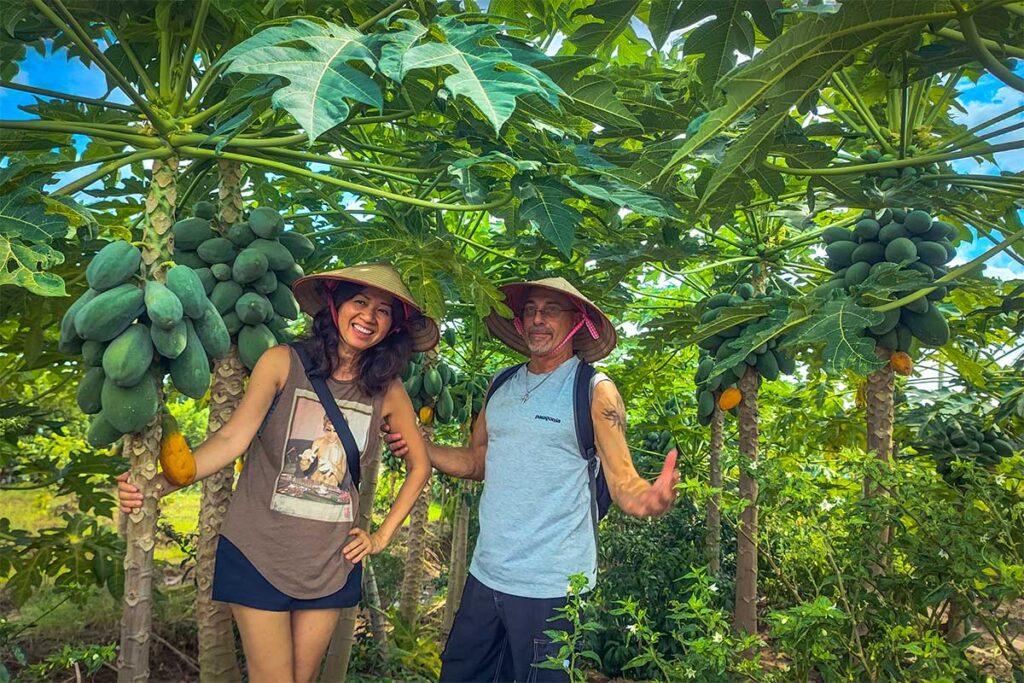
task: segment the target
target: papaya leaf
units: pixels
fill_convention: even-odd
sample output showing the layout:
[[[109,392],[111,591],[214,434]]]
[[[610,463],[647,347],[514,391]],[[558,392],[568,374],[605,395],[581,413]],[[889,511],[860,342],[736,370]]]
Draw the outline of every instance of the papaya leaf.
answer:
[[[405,52],[414,44],[420,40],[427,32],[427,28],[418,22],[409,19],[401,18],[396,20],[394,24],[404,26],[404,30],[387,33],[383,37],[385,42],[381,49],[381,54],[378,64],[378,69],[386,76],[397,82],[402,81],[402,67]]]
[[[602,125],[617,128],[642,128],[642,125],[616,95],[614,84],[610,79],[596,75],[585,75],[573,81],[558,83],[566,93],[564,98],[566,109]]]
[[[287,111],[300,123],[312,143],[324,133],[347,119],[350,112],[349,99],[379,109],[383,107],[382,92],[371,77],[354,66],[360,64],[372,69],[376,68],[376,59],[369,46],[373,40],[353,29],[325,22],[321,23],[300,19],[285,26],[275,26],[260,32],[231,49],[221,60],[227,67],[224,73],[262,74],[282,77],[289,81],[288,85],[275,91],[271,99],[273,106]]]
[[[527,183],[523,185],[523,201],[519,211],[521,219],[534,225],[546,239],[557,247],[566,258],[571,258],[576,226],[582,219],[582,214],[564,202],[575,197],[563,185],[549,180]]]
[[[63,262],[64,255],[50,246],[51,241],[66,236],[69,222],[63,211],[56,213],[47,211],[47,204],[40,193],[31,188],[25,187],[0,197],[0,285],[15,285],[40,296],[66,296],[63,280],[59,276],[45,271]]]
[[[865,47],[889,36],[918,31],[921,24],[945,10],[947,5],[940,0],[846,0],[836,14],[808,16],[773,40],[750,61],[723,77],[717,85],[725,92],[725,104],[713,111],[693,136],[688,138],[667,167],[674,168],[694,151],[728,128],[759,103],[768,105],[737,145],[728,168],[723,162],[723,172],[713,181],[712,190],[764,148],[763,144],[789,114],[791,108],[820,86],[853,55]]]
[[[570,35],[569,39],[578,49],[578,53],[591,54],[612,42],[629,27],[630,21],[641,3],[640,0],[597,0],[592,5],[573,13],[573,19],[579,20],[589,16],[594,19],[582,25]]]
[[[782,4],[771,0],[742,0],[726,3],[715,0],[704,0],[689,10],[699,16],[714,15],[714,19],[701,23],[685,37],[684,48],[688,54],[704,54],[703,58],[697,63],[697,73],[707,93],[711,92],[717,82],[737,64],[737,53],[749,56],[754,53],[755,31],[751,16],[762,20],[758,23],[770,29],[769,37],[774,37],[775,32],[770,14]]]
[[[844,297],[829,300],[796,329],[792,338],[784,344],[785,348],[822,347],[823,367],[828,374],[837,375],[847,370],[866,375],[885,364],[875,353],[875,338],[863,335],[866,329],[882,321],[884,314],[861,306],[851,299]]]
[[[577,182],[568,176],[562,178],[568,185],[582,194],[607,202],[621,208],[629,209],[642,215],[665,218],[681,218],[681,214],[670,204],[653,195],[642,192],[613,179],[601,179],[597,184]]]
[[[544,99],[553,107],[558,107],[562,89],[541,71],[529,64],[516,61],[510,52],[494,40],[499,27],[486,25],[468,26],[452,19],[445,18],[436,22],[448,42],[431,42],[418,45],[405,52],[401,72],[403,80],[410,71],[447,66],[455,71],[444,79],[444,84],[453,95],[467,98],[497,133],[516,110],[517,97],[534,94]],[[536,52],[537,61],[544,59],[543,53]]]

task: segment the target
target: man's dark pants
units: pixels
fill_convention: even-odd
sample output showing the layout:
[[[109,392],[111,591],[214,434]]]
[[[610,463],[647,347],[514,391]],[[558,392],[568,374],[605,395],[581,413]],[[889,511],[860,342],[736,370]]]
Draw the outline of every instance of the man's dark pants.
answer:
[[[569,680],[566,671],[538,668],[532,665],[546,661],[548,656],[556,656],[561,645],[552,643],[543,631],[552,629],[570,631],[571,623],[563,618],[553,621],[547,619],[556,616],[555,609],[566,606],[566,598],[538,599],[514,596],[487,588],[470,574],[442,658],[441,683],[507,683],[560,682]]]

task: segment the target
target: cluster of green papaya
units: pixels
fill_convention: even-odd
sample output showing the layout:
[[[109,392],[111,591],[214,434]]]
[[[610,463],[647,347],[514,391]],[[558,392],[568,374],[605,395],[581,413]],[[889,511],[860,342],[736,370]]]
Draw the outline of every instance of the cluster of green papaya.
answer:
[[[239,358],[250,371],[264,352],[278,343],[289,341],[288,321],[298,318],[300,310],[290,288],[293,282],[304,275],[303,270],[297,262],[311,255],[315,249],[314,244],[302,234],[285,230],[284,219],[273,209],[262,206],[251,211],[247,220],[233,225],[222,235],[215,230],[211,222],[214,217],[213,206],[207,202],[198,202],[193,216],[179,221],[172,226],[175,262],[194,268],[213,306],[219,314],[230,336],[237,338]]]
[[[975,465],[986,468],[995,466],[1002,458],[1011,457],[1015,450],[1012,442],[996,424],[986,429],[975,416],[965,416],[958,419],[950,418],[943,426],[942,431],[936,435],[927,449],[935,460],[937,472],[949,483],[956,484],[962,479],[951,464],[956,460],[973,461]]]
[[[941,174],[940,168],[935,162],[922,167],[910,166],[899,168],[890,168],[874,171],[864,174],[860,181],[862,189],[867,190],[876,189],[883,192],[893,189],[900,181],[919,180],[925,187],[934,188],[939,185],[938,180],[930,177]],[[886,153],[875,147],[870,147],[860,154],[860,158],[867,163],[882,163],[896,160],[896,156]],[[920,150],[915,145],[909,145],[907,149],[908,156],[914,157]]]
[[[457,410],[451,388],[459,382],[458,372],[442,361],[433,362],[425,357],[423,353],[414,353],[401,377],[421,423],[425,425],[432,424],[435,420],[443,423],[464,421],[466,417],[464,406]]]
[[[740,336],[746,326],[755,323],[756,319],[730,327],[698,342],[698,346],[702,349],[700,362],[695,377],[699,423],[706,426],[710,424],[718,394],[729,388],[734,388],[749,366],[753,367],[764,380],[775,380],[782,374],[794,374],[796,367],[795,359],[778,349],[778,339],[772,339],[755,349],[743,359],[719,374],[711,376],[723,360],[734,352],[727,344],[729,340]],[[743,283],[737,286],[735,295],[724,293],[713,295],[698,305],[703,311],[700,320],[702,324],[713,322],[727,309],[750,299],[765,298],[767,294],[755,294],[753,286],[748,283]],[[738,401],[734,403],[723,410],[734,410]]]
[[[189,266],[177,265],[166,271],[163,282],[142,278],[140,250],[127,241],[112,241],[97,253],[85,271],[89,289],[73,303],[62,320],[59,347],[63,353],[81,353],[88,370],[78,386],[77,401],[83,412],[94,416],[86,439],[95,447],[107,446],[124,434],[140,432],[158,411],[158,384],[168,371],[177,390],[196,399],[204,395],[210,383],[210,359],[226,355],[231,342],[221,317],[206,296],[200,278]]]
[[[835,273],[822,289],[847,288],[861,284],[884,263],[899,264],[904,268],[918,271],[929,280],[936,280],[947,273],[945,266],[957,253],[951,241],[957,234],[956,228],[942,221],[934,221],[927,212],[919,210],[886,209],[878,213],[865,211],[852,230],[836,227],[829,228],[822,234],[827,255],[826,266]],[[948,341],[950,332],[947,322],[936,304],[947,295],[947,286],[939,286],[934,291],[903,306],[885,313],[885,319],[868,330],[881,347],[896,351],[909,352],[913,338],[928,347],[942,346]]]

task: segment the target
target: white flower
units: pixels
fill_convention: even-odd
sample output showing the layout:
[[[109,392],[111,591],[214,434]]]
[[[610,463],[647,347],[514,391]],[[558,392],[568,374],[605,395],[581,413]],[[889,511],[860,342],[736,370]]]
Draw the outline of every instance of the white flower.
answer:
[[[819,506],[822,511],[827,512],[835,507],[835,503],[826,499],[821,502]]]
[[[712,639],[714,643],[720,643],[723,641],[723,637],[722,633],[718,632],[716,632],[713,637]]]
[[[632,624],[628,626],[627,625],[626,630],[633,634],[636,634],[638,629],[638,625],[636,624]]]
[[[684,671],[686,678],[691,679],[695,679],[697,674],[695,670],[688,668]]]
[[[948,554],[944,549],[940,549],[938,553],[941,558],[944,559],[949,559],[949,555]]]
[[[708,589],[710,592],[714,593],[718,591],[718,587],[717,584],[711,583],[713,584],[709,584]]]

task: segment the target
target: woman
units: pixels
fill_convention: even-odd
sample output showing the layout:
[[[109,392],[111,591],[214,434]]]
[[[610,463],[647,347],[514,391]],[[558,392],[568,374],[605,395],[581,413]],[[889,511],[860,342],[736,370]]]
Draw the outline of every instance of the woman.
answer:
[[[300,342],[312,374],[324,377],[359,447],[362,470],[379,465],[381,423],[385,420],[412,437],[405,481],[380,527],[370,534],[356,527],[359,499],[343,456],[333,458],[325,444],[337,436],[313,389],[296,349],[282,344],[267,351],[256,364],[243,399],[229,421],[195,450],[197,481],[221,470],[247,451],[246,462],[222,528],[217,551],[212,598],[229,603],[240,632],[251,682],[314,681],[342,608],[356,605],[360,597],[361,559],[382,551],[407,517],[431,470],[410,400],[399,377],[413,352],[434,348],[439,337],[436,323],[423,315],[396,271],[386,264],[370,264],[307,276],[295,282],[293,289],[301,308],[313,317],[312,333]],[[142,504],[142,496],[125,473],[118,478],[121,512],[128,513]],[[176,489],[163,480],[161,496]]]

